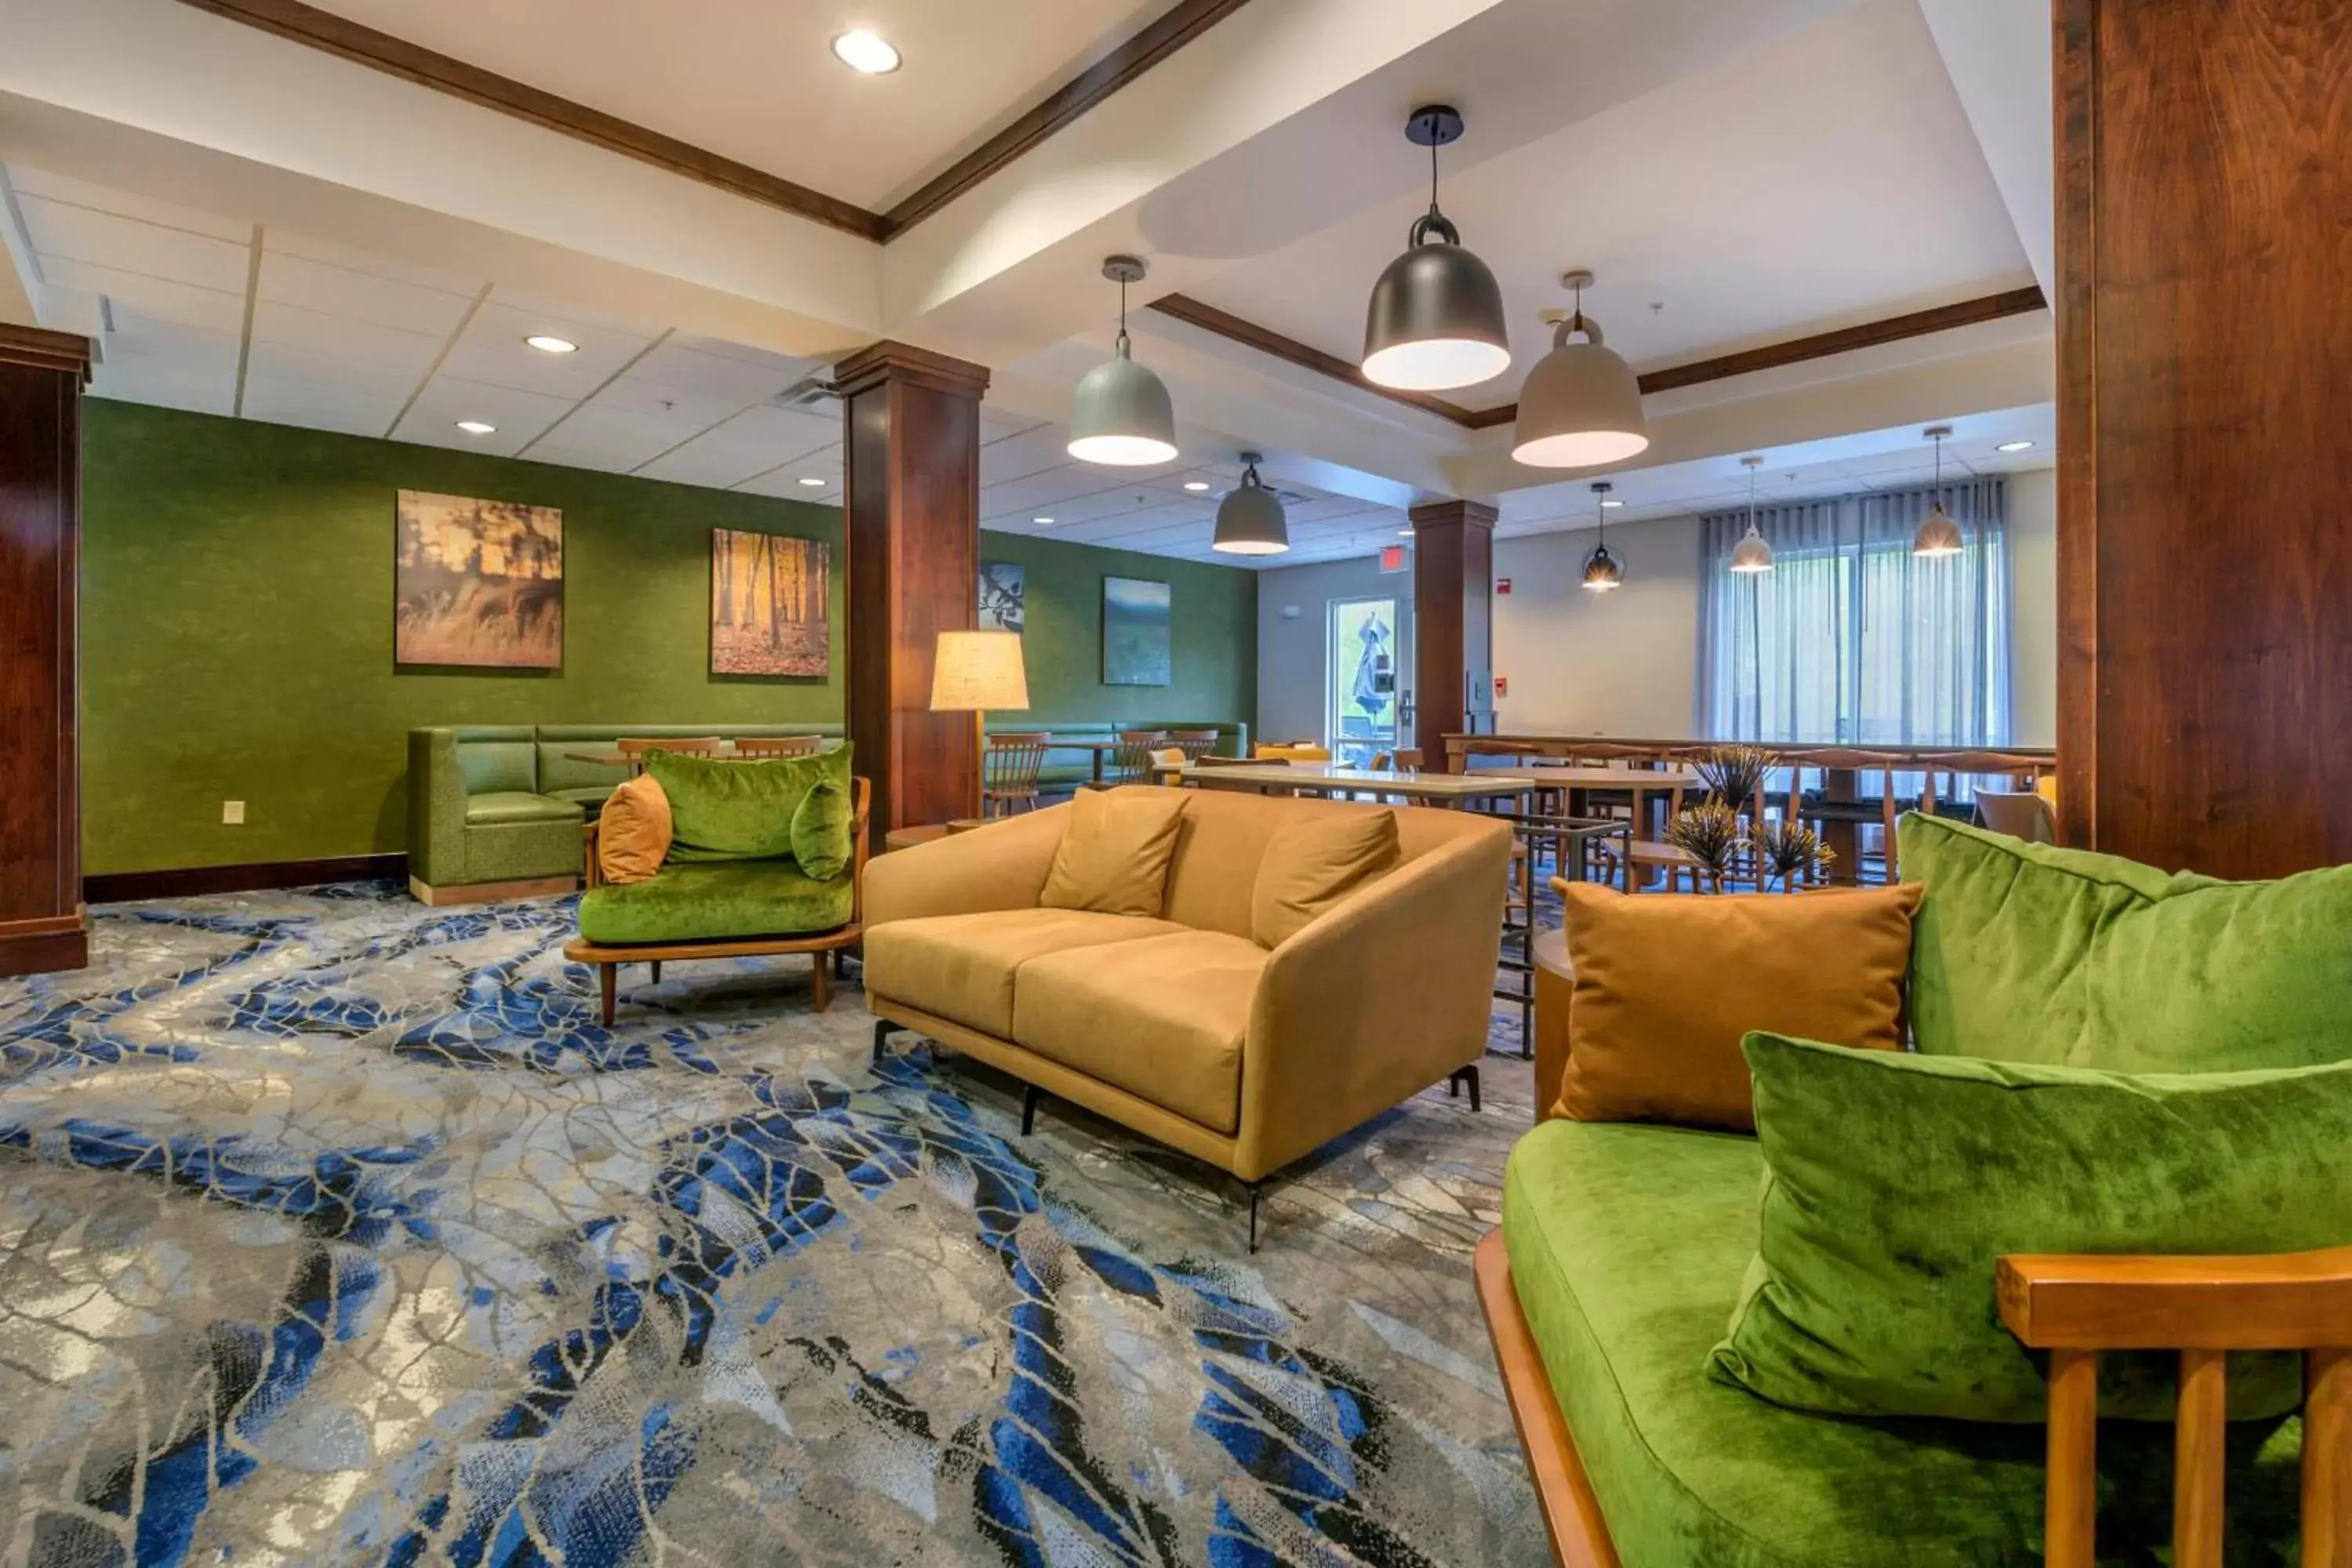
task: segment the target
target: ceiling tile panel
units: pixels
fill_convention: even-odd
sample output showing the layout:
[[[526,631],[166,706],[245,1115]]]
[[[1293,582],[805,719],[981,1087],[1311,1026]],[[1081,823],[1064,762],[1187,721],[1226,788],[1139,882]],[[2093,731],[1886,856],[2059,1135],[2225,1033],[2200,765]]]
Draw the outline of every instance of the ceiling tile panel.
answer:
[[[118,310],[126,309],[152,319],[210,331],[241,334],[245,310],[244,294],[203,288],[98,265],[44,257],[40,262],[44,278],[55,286],[108,297]]]
[[[352,318],[335,316],[265,299],[255,303],[252,331],[255,343],[277,345],[322,360],[340,361],[362,376],[404,375],[412,388],[431,370],[446,342],[444,337],[377,325]]]
[[[455,293],[284,253],[266,243],[257,289],[257,299],[390,329],[429,335],[443,342],[455,332],[473,305],[475,293]]]
[[[747,409],[643,468],[646,477],[729,488],[838,442],[839,421],[761,405]]]
[[[394,433],[397,439],[513,457],[574,405],[571,399],[464,379],[446,374],[436,375],[424,389]],[[456,428],[459,420],[485,421],[498,427],[491,435],[477,437]]]
[[[508,304],[495,292],[475,313],[445,361],[445,371],[461,379],[577,401],[592,394],[646,349],[657,334],[650,331],[623,331],[553,311]],[[579,345],[576,353],[552,354],[530,348],[524,340],[534,333],[558,336]]]
[[[366,251],[286,229],[265,228],[264,250],[467,299],[478,297],[488,281],[372,251]]]
[[[40,198],[241,244],[248,243],[252,225],[16,163],[5,165],[5,179],[21,199]]]
[[[40,256],[92,263],[241,295],[247,288],[251,255],[249,240],[238,242],[46,200],[25,195],[18,199],[27,232]]]
[[[595,453],[620,468],[632,468],[695,437],[705,426],[677,415],[650,414],[589,404],[580,405],[547,433],[549,446],[573,451]],[[527,455],[541,457],[536,447]]]

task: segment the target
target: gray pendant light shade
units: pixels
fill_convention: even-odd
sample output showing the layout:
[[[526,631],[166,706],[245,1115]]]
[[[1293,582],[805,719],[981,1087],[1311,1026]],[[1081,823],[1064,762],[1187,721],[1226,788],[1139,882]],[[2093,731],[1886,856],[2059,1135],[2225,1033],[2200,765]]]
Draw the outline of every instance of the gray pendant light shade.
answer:
[[[1586,557],[1581,573],[1580,586],[1594,593],[1605,593],[1623,586],[1624,567],[1608,550],[1605,540],[1605,519],[1606,497],[1613,487],[1604,480],[1591,486],[1597,503],[1597,525],[1600,534],[1595,549]]]
[[[1067,453],[1081,461],[1111,466],[1141,466],[1167,462],[1178,457],[1171,400],[1165,385],[1152,371],[1134,361],[1126,325],[1126,285],[1145,276],[1145,262],[1132,256],[1115,256],[1106,259],[1103,274],[1121,284],[1120,324],[1113,358],[1087,373],[1074,392]]]
[[[1368,310],[1362,373],[1374,384],[1401,390],[1438,391],[1474,384],[1504,374],[1511,363],[1504,303],[1498,284],[1484,262],[1462,246],[1459,231],[1440,211],[1436,200],[1436,149],[1461,137],[1464,121],[1458,112],[1442,105],[1417,109],[1406,130],[1410,141],[1432,149],[1432,198],[1429,212],[1412,225],[1408,249],[1387,267],[1374,286]]]
[[[1529,374],[1520,394],[1513,458],[1520,463],[1543,468],[1577,468],[1620,461],[1643,451],[1650,444],[1637,376],[1623,358],[1606,347],[1600,326],[1580,311],[1580,289],[1592,280],[1590,272],[1572,272],[1563,281],[1579,292],[1576,310],[1555,326],[1554,348]],[[1580,332],[1585,342],[1569,341]]]
[[[1760,456],[1751,456],[1741,458],[1742,465],[1748,468],[1750,479],[1748,529],[1736,544],[1730,559],[1729,569],[1734,574],[1749,575],[1769,573],[1773,568],[1773,556],[1769,542],[1764,539],[1757,526],[1755,500],[1756,470],[1764,460]]]
[[[1937,460],[1936,487],[1930,510],[1915,532],[1914,555],[1925,558],[1940,558],[1960,553],[1964,548],[1964,537],[1957,521],[1950,517],[1943,506],[1940,481],[1941,442],[1952,433],[1948,426],[1935,426],[1924,432],[1936,443]]]
[[[1242,453],[1244,470],[1241,483],[1225,496],[1218,510],[1213,549],[1223,553],[1263,555],[1285,552],[1289,549],[1285,510],[1277,494],[1261,482],[1255,466],[1261,459],[1257,453]]]

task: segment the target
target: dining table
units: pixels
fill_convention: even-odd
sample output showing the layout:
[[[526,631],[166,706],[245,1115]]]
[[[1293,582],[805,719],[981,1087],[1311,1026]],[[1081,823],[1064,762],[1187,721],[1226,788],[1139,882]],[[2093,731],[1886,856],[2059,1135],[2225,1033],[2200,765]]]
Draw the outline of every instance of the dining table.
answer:
[[[1499,799],[1520,800],[1536,792],[1537,784],[1506,772],[1483,770],[1472,775],[1409,769],[1373,769],[1323,763],[1257,765],[1245,763],[1204,764],[1197,762],[1165,770],[1165,775],[1187,785],[1264,793],[1300,793],[1336,795],[1367,795],[1381,799],[1401,798],[1413,803],[1458,808],[1473,801]]]
[[[1591,816],[1591,800],[1595,793],[1612,793],[1630,796],[1632,821],[1637,825],[1637,837],[1651,830],[1651,802],[1671,803],[1675,793],[1705,790],[1706,780],[1696,771],[1683,768],[1643,768],[1601,765],[1550,765],[1538,763],[1518,767],[1477,768],[1464,775],[1485,779],[1506,777],[1527,781],[1537,790],[1538,801],[1554,801],[1562,808],[1558,815],[1583,817]]]

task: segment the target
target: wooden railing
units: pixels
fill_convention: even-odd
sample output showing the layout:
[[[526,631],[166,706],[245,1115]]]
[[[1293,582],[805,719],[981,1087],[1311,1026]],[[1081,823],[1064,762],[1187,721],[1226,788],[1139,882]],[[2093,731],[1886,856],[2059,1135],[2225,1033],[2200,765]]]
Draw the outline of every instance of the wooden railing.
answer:
[[[2180,1353],[2175,1466],[2174,1568],[2220,1568],[2222,1562],[2226,1404],[2225,1353],[2231,1350],[2302,1352],[2306,1363],[2301,1490],[2301,1562],[2305,1568],[2352,1568],[2352,1247],[2290,1255],[2210,1258],[2011,1256],[1998,1260],[1998,1292],[2002,1321],[2024,1345],[2050,1352],[2045,1568],[2095,1568],[2095,1471],[2098,1356],[2105,1351],[2173,1350]]]
[[[1508,751],[1532,756],[1689,761],[1727,742],[1685,738],[1634,738],[1613,736],[1507,733],[1503,734],[1447,734],[1444,738],[1447,772],[1463,773],[1466,757],[1480,750]],[[1981,748],[1759,742],[1773,753],[1779,764],[1817,765],[1820,755],[1850,756],[1858,751],[1895,759],[1901,772],[1949,771],[1948,760],[1964,757],[1971,762],[1998,760],[2001,766],[1967,772],[2009,772],[2037,776],[2055,772],[2055,751],[2023,747]]]

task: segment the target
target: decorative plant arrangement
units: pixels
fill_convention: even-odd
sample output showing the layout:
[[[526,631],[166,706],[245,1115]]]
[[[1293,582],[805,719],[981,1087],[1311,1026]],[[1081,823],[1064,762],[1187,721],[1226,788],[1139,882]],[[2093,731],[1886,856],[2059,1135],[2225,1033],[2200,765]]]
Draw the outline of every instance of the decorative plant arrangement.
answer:
[[[1771,879],[1778,876],[1783,891],[1791,889],[1799,877],[1820,879],[1835,858],[1833,852],[1824,845],[1818,832],[1800,820],[1780,819],[1763,826],[1746,839],[1746,846],[1755,858],[1761,887],[1769,888]]]
[[[1745,840],[1739,815],[1730,806],[1716,799],[1679,811],[1666,827],[1666,841],[1691,857],[1717,880],[1727,874]]]
[[[1777,756],[1763,747],[1750,743],[1724,743],[1711,747],[1691,764],[1704,783],[1712,800],[1739,812],[1753,802],[1769,769],[1777,764]]]

